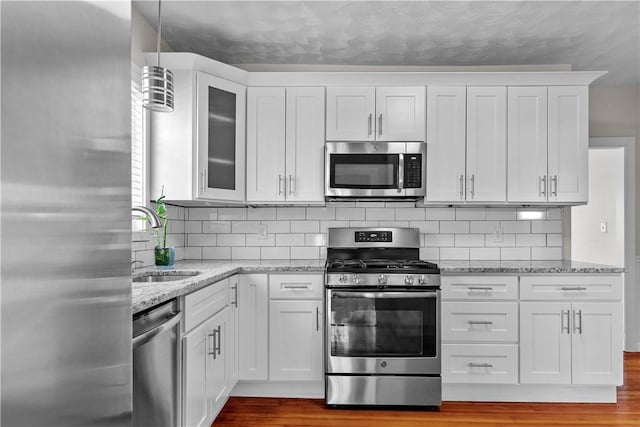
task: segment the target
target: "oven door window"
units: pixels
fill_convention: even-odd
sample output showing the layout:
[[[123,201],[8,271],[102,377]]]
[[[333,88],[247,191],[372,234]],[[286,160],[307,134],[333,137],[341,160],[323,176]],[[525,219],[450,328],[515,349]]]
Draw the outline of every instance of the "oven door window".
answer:
[[[331,188],[384,189],[391,189],[398,188],[398,167],[399,157],[396,153],[391,155],[385,154],[330,154],[330,184]]]
[[[332,292],[331,301],[331,355],[341,357],[437,357],[437,300],[435,296],[412,296],[410,292],[401,297],[395,295],[390,298],[384,297],[384,293],[342,292]],[[364,295],[378,295],[375,297],[361,297]]]

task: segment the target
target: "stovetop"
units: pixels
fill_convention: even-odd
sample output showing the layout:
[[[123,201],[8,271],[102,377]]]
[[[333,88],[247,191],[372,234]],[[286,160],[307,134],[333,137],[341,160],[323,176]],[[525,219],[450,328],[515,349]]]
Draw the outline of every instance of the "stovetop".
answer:
[[[363,274],[370,273],[403,274],[439,274],[440,270],[436,264],[422,260],[412,259],[335,259],[327,259],[325,268],[328,273],[359,273]]]

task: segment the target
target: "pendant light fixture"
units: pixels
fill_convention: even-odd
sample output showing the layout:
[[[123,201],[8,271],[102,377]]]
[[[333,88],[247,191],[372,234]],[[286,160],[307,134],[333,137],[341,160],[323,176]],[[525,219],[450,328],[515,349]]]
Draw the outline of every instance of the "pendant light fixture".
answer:
[[[142,73],[142,102],[144,107],[153,111],[166,112],[170,112],[174,110],[174,84],[173,73],[168,69],[160,66],[161,26],[162,28],[161,11],[161,0],[158,0],[158,21],[157,44],[157,66],[149,65],[144,67]]]

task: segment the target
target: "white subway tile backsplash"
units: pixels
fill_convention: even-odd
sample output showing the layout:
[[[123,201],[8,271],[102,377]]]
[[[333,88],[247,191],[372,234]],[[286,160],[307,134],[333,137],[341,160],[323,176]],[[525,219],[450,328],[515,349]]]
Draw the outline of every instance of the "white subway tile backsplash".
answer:
[[[455,220],[455,208],[425,208],[425,220]]]
[[[527,233],[525,234],[531,233],[531,221],[501,221],[501,226],[504,233]]]
[[[191,221],[192,220],[218,220],[218,212],[217,208],[188,208],[187,219]]]
[[[247,220],[276,220],[276,207],[259,207],[255,208],[247,208]]]
[[[475,248],[471,247],[470,250],[470,260],[500,260],[500,248]]]
[[[532,233],[562,233],[562,221],[558,220],[548,220],[546,221],[532,221],[531,223]]]
[[[546,246],[546,235],[542,234],[516,234],[516,247],[527,247]]]
[[[500,226],[500,221],[470,221],[470,233],[474,233],[487,234],[494,233]]]
[[[261,250],[261,254],[260,259],[290,259],[290,247],[263,247],[259,250]]]
[[[297,234],[276,234],[276,246],[305,246],[305,234],[299,233]]]
[[[245,234],[217,234],[218,240],[217,238],[217,243],[219,247],[228,246],[245,246]]]
[[[278,220],[302,220],[306,219],[306,209],[303,207],[279,207],[275,209],[277,213],[276,218]]]
[[[257,234],[246,234],[245,244],[248,246],[275,246],[275,234],[267,234],[266,238],[262,238]]]
[[[227,260],[231,259],[231,247],[202,247],[202,260]]]
[[[187,234],[187,246],[191,247],[196,246],[196,247],[205,246],[209,246],[213,247],[217,245],[217,240],[218,234]]]
[[[365,208],[358,208],[352,207],[354,208],[344,207],[337,207],[335,213],[335,220],[365,220]]]
[[[206,234],[209,233],[231,233],[231,221],[202,221],[202,232]]]
[[[533,260],[561,259],[563,242],[562,223],[563,208],[543,208],[548,220],[516,220],[517,208],[462,207],[458,208],[415,207],[415,202],[397,203],[373,202],[333,202],[324,207],[273,207],[185,208],[173,207],[170,215],[174,217],[169,226],[168,243],[176,248],[177,259],[233,259],[250,258],[273,259],[326,259],[327,229],[333,227],[412,227],[420,229],[420,258],[436,262],[443,260]],[[132,233],[132,259],[143,259],[146,265],[153,265],[154,234],[150,231]],[[260,238],[261,225],[266,227],[266,238]]]
[[[420,233],[439,233],[439,221],[409,221],[409,227],[416,228],[420,229]]]
[[[485,208],[456,208],[455,210],[456,220],[486,220],[486,213]]]
[[[320,228],[320,222],[316,220],[311,221],[295,220],[291,220],[290,223],[290,229],[291,233],[298,233],[319,232]]]
[[[425,234],[424,243],[424,247],[453,247],[455,244],[454,234]]]
[[[185,209],[184,207],[172,206],[166,206],[167,212],[167,218],[171,220],[184,220],[185,218]]]
[[[231,247],[231,255],[232,259],[260,259],[261,248],[257,247]]]
[[[366,220],[395,220],[395,213],[394,209],[384,208],[366,208],[365,216]]]
[[[531,260],[531,248],[506,248],[502,247],[504,248],[500,248],[501,253],[500,254],[500,260]]]
[[[562,248],[556,247],[549,248],[545,247],[532,247],[531,250],[531,260],[562,260]]]
[[[470,228],[469,221],[440,221],[440,233],[454,233],[458,234],[465,233],[469,233]]]
[[[296,247],[290,249],[290,253],[291,259],[319,259],[320,247]]]
[[[445,260],[469,260],[469,248],[440,248],[439,252],[440,254],[440,259]]]
[[[455,234],[454,245],[457,247],[485,247],[485,236],[481,234]]]
[[[278,220],[276,221],[261,221],[261,223],[267,225],[267,233],[290,233],[290,222],[283,220]]]
[[[517,217],[517,212],[515,208],[486,208],[486,220],[504,220],[508,221],[511,220],[515,221]]]
[[[425,208],[405,207],[403,208],[395,208],[395,219],[399,220],[422,221],[425,220]]]
[[[258,233],[259,229],[260,221],[232,221],[231,233]]]
[[[218,208],[218,220],[247,220],[247,208]]]
[[[336,216],[335,208],[331,207],[306,207],[306,219],[311,220],[334,220]]]

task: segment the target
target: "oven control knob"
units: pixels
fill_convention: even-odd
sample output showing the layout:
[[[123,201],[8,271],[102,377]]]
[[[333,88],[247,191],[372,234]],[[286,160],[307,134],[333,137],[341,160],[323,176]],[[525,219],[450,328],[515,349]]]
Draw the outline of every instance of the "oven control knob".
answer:
[[[357,285],[358,284],[360,283],[360,278],[358,274],[354,274],[352,278],[352,282]]]
[[[341,274],[338,279],[339,282],[344,284],[345,283],[347,282],[348,278],[346,274]]]
[[[424,275],[422,275],[418,278],[418,282],[420,285],[424,285],[426,283],[426,279]]]
[[[387,275],[383,274],[381,274],[378,276],[378,280],[379,284],[386,284],[387,282]]]
[[[414,277],[410,275],[406,275],[404,279],[404,283],[407,285],[413,285],[414,281]]]

